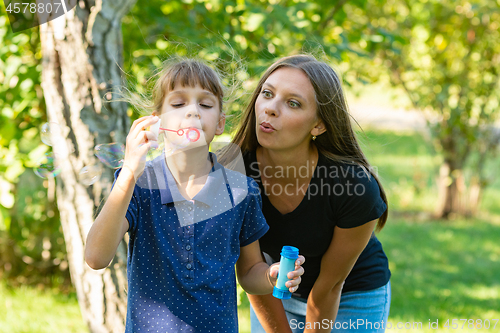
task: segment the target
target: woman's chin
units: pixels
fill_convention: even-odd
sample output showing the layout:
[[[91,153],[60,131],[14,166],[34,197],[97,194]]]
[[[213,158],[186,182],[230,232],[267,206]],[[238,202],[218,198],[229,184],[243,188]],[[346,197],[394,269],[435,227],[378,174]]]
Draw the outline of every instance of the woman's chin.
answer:
[[[261,137],[257,136],[257,139],[260,146],[267,149],[283,149],[283,144],[277,140],[273,138],[269,138]]]

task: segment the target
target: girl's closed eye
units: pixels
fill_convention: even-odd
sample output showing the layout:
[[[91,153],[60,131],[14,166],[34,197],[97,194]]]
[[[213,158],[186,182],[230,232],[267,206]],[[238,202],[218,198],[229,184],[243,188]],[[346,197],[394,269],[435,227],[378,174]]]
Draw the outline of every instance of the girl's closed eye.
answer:
[[[170,105],[173,107],[180,107],[184,105],[185,104],[184,101],[180,100],[174,100],[170,102]]]
[[[204,108],[210,109],[208,108],[213,108],[213,107],[212,103],[201,102],[199,105]]]

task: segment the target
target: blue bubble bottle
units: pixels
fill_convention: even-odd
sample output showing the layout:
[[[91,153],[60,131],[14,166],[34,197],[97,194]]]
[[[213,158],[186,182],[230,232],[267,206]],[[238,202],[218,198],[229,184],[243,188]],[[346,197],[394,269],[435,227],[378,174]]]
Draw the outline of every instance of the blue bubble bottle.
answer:
[[[292,295],[289,291],[285,284],[290,280],[286,277],[288,273],[295,270],[295,262],[298,258],[299,252],[298,248],[291,246],[283,246],[281,253],[281,257],[279,269],[278,278],[275,286],[273,290],[273,296],[280,299],[290,299]]]

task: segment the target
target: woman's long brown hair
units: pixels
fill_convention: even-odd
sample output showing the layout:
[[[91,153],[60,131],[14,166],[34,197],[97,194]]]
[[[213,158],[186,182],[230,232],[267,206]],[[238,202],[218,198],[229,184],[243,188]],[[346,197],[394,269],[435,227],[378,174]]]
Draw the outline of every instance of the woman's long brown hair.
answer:
[[[276,70],[283,67],[289,67],[302,70],[308,77],[315,91],[318,117],[323,121],[326,131],[313,141],[319,152],[331,160],[338,162],[350,164],[354,163],[364,168],[365,172],[369,172],[378,183],[383,201],[388,204],[387,198],[381,183],[361,150],[352,127],[347,105],[339,77],[330,66],[308,55],[296,55],[282,58],[270,66],[261,78],[240,120],[240,124],[235,134],[233,142],[240,147],[242,152],[255,151],[260,145],[257,140],[256,129],[255,103],[267,78]],[[380,231],[385,225],[388,215],[388,208],[378,220],[376,230]]]

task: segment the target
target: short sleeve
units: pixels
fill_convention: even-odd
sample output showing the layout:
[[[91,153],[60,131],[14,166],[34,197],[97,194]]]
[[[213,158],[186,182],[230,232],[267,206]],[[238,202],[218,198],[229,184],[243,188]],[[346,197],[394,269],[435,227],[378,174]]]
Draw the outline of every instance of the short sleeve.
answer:
[[[259,187],[253,179],[247,177],[248,189],[248,194],[246,200],[246,207],[245,211],[239,239],[240,241],[240,247],[242,247],[250,244],[261,238],[269,229],[262,211],[262,202]]]
[[[137,185],[136,185],[126,213],[126,218],[129,224],[129,227],[128,232],[130,232],[136,230],[136,228],[138,217],[138,210],[139,194],[140,196],[139,190]],[[115,180],[114,178],[113,187],[121,171],[121,167],[115,171],[114,176]]]
[[[342,167],[344,176],[340,183],[342,191],[342,195],[335,197],[337,210],[337,226],[341,228],[351,228],[359,226],[371,221],[377,219],[386,211],[387,207],[380,194],[380,189],[376,179],[360,167],[351,165]]]

